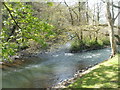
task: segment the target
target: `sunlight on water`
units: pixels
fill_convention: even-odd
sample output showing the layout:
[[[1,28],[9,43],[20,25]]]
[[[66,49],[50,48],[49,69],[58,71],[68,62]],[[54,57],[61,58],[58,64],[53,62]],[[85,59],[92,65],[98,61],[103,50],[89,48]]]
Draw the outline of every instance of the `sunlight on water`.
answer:
[[[86,58],[92,58],[92,56],[85,56],[87,57],[83,57]]]
[[[91,55],[94,57],[98,57],[102,54],[95,54]]]
[[[58,57],[60,55],[53,55],[53,57]]]
[[[109,58],[110,54],[111,53],[109,48],[105,48],[105,49],[96,50],[80,53],[64,53],[66,52],[65,49],[61,49],[53,53],[47,53],[47,54],[42,56],[43,58],[44,59],[45,57],[45,60],[42,61],[38,58],[30,57],[30,60],[33,59],[33,62],[24,66],[19,68],[19,67],[4,71],[3,72],[2,78],[3,83],[3,87],[6,88],[41,88],[50,87],[55,84],[59,83],[60,81],[71,77],[75,74],[77,70],[82,70],[87,67],[89,66],[93,66],[94,64],[99,63]],[[69,46],[69,43],[66,45]],[[28,59],[29,61],[29,58]]]
[[[69,53],[65,53],[65,56],[73,56],[75,54]]]

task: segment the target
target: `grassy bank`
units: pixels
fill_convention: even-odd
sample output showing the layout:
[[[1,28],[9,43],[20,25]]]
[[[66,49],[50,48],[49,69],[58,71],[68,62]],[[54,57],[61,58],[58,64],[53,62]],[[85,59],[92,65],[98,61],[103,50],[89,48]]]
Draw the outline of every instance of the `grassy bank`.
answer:
[[[80,41],[77,39],[74,40],[71,45],[70,52],[80,52],[84,50],[94,50],[103,48],[110,45],[109,39],[103,38],[101,40],[97,40],[97,42],[95,39],[91,39],[87,38],[85,39],[81,41]]]
[[[80,78],[76,79],[78,80],[72,84],[69,85],[68,88],[118,88],[120,84],[120,81],[118,84],[119,79],[118,81],[118,55],[120,58],[120,54],[117,55],[111,59],[107,60],[109,61],[104,61],[104,62],[94,67],[96,67],[96,69],[95,69],[89,73]]]

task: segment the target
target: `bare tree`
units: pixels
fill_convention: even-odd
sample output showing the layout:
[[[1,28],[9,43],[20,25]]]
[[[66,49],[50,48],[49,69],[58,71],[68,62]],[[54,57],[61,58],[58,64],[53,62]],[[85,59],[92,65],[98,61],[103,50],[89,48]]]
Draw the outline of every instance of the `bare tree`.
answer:
[[[89,19],[88,8],[89,8],[88,5],[88,0],[86,2],[86,9],[87,7],[86,15],[86,19],[88,25],[89,23]]]
[[[81,2],[79,0],[78,4],[79,8],[78,6],[79,16],[79,25],[81,21]]]
[[[96,10],[97,16],[97,21],[99,25],[100,17],[101,9],[102,5],[101,7],[101,2],[99,3],[97,3],[97,12]]]
[[[115,21],[119,14],[119,12],[115,17],[114,13],[114,9],[113,6],[114,8],[113,0],[112,1],[112,2],[111,4],[109,0],[107,1],[106,2],[106,6],[107,14],[108,26],[110,27],[109,31],[110,41],[112,52],[111,58],[112,57],[116,54],[117,50],[116,49],[116,44],[114,34],[114,25]],[[112,6],[112,11],[110,11],[111,8],[109,7]]]
[[[68,8],[71,19],[71,24],[74,25],[73,14],[72,16],[72,11],[68,5],[65,0],[64,1],[65,4]]]

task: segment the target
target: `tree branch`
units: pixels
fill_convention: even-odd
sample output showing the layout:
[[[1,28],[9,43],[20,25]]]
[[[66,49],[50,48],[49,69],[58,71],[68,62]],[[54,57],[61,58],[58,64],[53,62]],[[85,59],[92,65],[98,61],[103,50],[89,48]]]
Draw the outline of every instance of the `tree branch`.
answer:
[[[120,6],[118,6],[114,4],[113,3],[113,7],[120,9]],[[100,0],[104,3],[106,2],[104,0]],[[112,5],[111,2],[110,5]]]
[[[59,7],[61,5],[62,1],[58,4],[58,5],[53,8],[55,8]]]
[[[65,0],[64,1],[65,5],[68,7],[70,16],[72,21],[71,23],[73,26],[74,23],[73,18],[70,7],[68,5]]]
[[[71,9],[76,15],[78,20],[79,17],[78,14],[72,9]]]
[[[114,18],[114,11],[113,0],[112,1],[111,5],[112,3],[112,18]]]
[[[11,13],[10,9],[8,8],[4,2],[3,3],[3,4],[8,11],[11,17],[14,21],[15,23],[18,28],[22,29],[18,24]]]
[[[113,4],[113,7],[120,9],[120,6],[117,6]]]
[[[118,13],[114,19],[114,22],[116,20],[120,13],[119,11]]]

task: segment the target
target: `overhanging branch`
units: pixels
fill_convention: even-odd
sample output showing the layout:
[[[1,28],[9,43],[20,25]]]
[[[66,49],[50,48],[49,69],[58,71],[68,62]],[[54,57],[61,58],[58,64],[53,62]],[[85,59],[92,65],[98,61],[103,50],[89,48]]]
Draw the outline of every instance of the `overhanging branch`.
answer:
[[[16,21],[11,13],[10,9],[8,8],[4,2],[3,3],[3,4],[8,11],[11,17],[14,21],[17,27],[21,29],[23,29],[18,25],[17,21]]]

